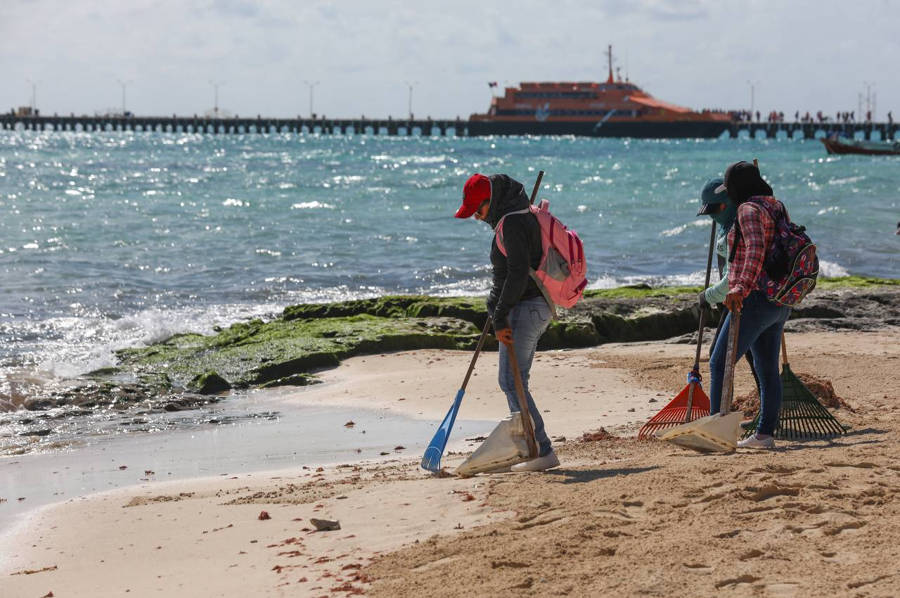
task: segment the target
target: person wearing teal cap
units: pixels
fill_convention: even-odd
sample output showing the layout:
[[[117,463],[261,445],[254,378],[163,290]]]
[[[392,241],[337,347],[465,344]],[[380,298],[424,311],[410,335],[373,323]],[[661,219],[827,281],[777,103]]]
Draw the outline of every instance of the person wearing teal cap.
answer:
[[[728,235],[735,221],[737,213],[737,207],[733,200],[729,198],[726,190],[722,189],[724,179],[717,177],[707,181],[701,192],[701,207],[696,215],[708,215],[717,223],[716,247],[717,263],[720,280],[715,284],[699,292],[699,303],[702,310],[724,302],[729,290],[728,277]],[[746,354],[746,358],[758,390],[760,385],[754,363],[750,355]],[[722,320],[720,320],[719,327],[716,331],[716,340],[722,325]],[[722,312],[723,320],[726,312]]]
[[[718,190],[724,183],[723,178],[711,178],[704,186],[701,193],[701,206],[697,215],[708,215],[718,224],[718,230],[716,238],[716,253],[718,257],[719,282],[700,292],[699,301],[701,308],[723,302],[728,292],[728,283],[727,279],[728,265],[727,259],[728,250],[727,237],[735,220],[737,212],[737,206],[728,196],[725,190]]]

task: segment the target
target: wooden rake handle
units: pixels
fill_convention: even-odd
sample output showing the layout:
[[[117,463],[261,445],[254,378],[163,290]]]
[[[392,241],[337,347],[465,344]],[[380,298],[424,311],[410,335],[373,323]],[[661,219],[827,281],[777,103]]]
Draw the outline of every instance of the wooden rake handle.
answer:
[[[720,406],[720,415],[726,415],[730,413],[733,395],[733,391],[734,373],[737,355],[737,347],[738,343],[741,311],[731,311],[730,319],[727,351]]]
[[[538,457],[538,449],[536,443],[533,424],[528,405],[521,374],[513,342],[506,345],[511,366],[513,370],[515,387],[523,424],[525,435],[530,457],[533,459]]]
[[[694,363],[692,371],[699,374],[699,365],[705,322],[706,308],[700,307],[698,336]],[[711,274],[711,267],[715,244],[716,222],[712,221],[705,278],[704,289],[708,288]],[[691,380],[689,389],[687,405],[684,422],[686,423],[691,421],[694,395],[695,388],[697,384]]]

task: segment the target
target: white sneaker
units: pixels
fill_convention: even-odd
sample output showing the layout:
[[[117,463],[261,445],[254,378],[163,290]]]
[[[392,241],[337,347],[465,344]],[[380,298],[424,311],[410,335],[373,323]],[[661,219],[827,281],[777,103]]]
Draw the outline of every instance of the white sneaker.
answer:
[[[516,472],[523,472],[542,471],[559,466],[560,463],[554,451],[551,450],[551,452],[542,457],[516,464],[511,467],[511,471]]]
[[[738,448],[770,450],[775,448],[774,438],[771,435],[761,439],[757,434],[755,434],[743,440],[742,440],[737,443]]]

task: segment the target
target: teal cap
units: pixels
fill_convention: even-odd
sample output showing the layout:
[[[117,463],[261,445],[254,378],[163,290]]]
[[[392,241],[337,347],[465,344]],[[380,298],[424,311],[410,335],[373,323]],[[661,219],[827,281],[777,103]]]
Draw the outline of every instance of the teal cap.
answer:
[[[707,181],[702,190],[701,195],[701,205],[697,215],[708,215],[711,205],[726,203],[728,198],[727,191],[718,189],[724,185],[724,180],[718,176]]]

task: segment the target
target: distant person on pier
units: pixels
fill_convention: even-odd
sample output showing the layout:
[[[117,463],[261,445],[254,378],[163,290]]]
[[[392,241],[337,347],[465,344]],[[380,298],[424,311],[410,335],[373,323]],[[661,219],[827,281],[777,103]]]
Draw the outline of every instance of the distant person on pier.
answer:
[[[890,110],[887,114],[888,124],[891,125],[893,124],[892,112]]]
[[[552,315],[551,308],[529,271],[538,269],[543,254],[541,225],[529,209],[530,202],[522,184],[505,174],[485,175],[476,173],[467,180],[463,189],[463,203],[454,216],[458,218],[475,217],[496,230],[503,218],[503,244],[507,253],[501,252],[495,234],[489,255],[493,268],[493,284],[487,300],[487,309],[492,319],[496,337],[499,342],[499,384],[507,399],[510,411],[520,412],[515,385],[514,371],[510,363],[508,347],[515,341],[515,351],[538,448],[538,458],[511,466],[513,471],[542,471],[559,465],[559,461],[553,449],[541,415],[529,390],[529,375],[538,341],[548,326]]]

